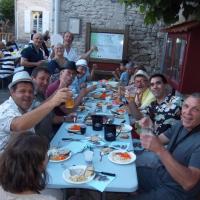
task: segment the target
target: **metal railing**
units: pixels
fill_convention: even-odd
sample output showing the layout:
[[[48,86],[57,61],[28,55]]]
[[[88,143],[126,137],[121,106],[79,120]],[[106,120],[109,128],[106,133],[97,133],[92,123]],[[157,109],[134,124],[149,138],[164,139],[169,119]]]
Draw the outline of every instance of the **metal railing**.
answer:
[[[10,40],[13,35],[13,33],[10,33],[0,32],[0,41],[5,41],[6,42]]]

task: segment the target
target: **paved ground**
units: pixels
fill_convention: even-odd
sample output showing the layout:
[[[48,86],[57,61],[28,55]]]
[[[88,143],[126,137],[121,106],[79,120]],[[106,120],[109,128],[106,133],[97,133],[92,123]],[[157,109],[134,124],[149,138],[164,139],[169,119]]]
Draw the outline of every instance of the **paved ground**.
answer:
[[[7,98],[8,100],[9,94],[9,93],[8,89],[0,89],[0,104],[3,103]]]

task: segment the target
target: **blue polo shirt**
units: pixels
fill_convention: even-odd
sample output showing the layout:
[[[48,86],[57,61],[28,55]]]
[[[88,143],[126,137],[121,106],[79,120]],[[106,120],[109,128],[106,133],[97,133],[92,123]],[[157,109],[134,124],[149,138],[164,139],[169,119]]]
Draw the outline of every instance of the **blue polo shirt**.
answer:
[[[30,44],[27,48],[23,49],[21,53],[22,58],[24,58],[28,60],[30,62],[36,62],[42,60],[44,60],[43,53],[39,48],[39,51],[36,50],[33,44]],[[32,67],[28,67],[24,66],[24,70],[27,71],[31,76],[31,74],[33,70],[36,66]]]
[[[120,82],[123,86],[127,86],[129,82],[130,76],[128,72],[126,71],[122,73],[120,77]]]

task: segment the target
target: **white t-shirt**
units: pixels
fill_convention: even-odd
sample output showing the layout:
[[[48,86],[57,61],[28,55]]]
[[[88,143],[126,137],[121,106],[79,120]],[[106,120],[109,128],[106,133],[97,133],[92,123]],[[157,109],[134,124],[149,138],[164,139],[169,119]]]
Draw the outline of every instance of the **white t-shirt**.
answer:
[[[16,117],[22,116],[23,113],[21,112],[19,107],[17,106],[11,96],[10,98],[0,105],[0,152],[2,149],[7,143],[11,135],[11,133],[15,133],[17,132],[12,132],[10,127],[13,119]],[[34,133],[35,132],[34,128],[30,128],[32,129],[26,130]]]
[[[64,53],[64,57],[68,59],[70,61],[74,61],[74,62],[78,61],[79,57],[76,49],[71,47],[69,52],[67,52],[65,48]]]

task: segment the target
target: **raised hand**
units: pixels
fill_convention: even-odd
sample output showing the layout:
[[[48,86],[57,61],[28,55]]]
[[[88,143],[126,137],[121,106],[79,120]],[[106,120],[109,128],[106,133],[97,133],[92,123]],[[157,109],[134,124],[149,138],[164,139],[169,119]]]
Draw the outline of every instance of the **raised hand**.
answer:
[[[50,102],[51,102],[53,107],[59,106],[60,104],[66,102],[66,99],[71,97],[72,95],[72,91],[68,88],[62,88],[58,90],[57,90],[55,94],[51,97]]]

